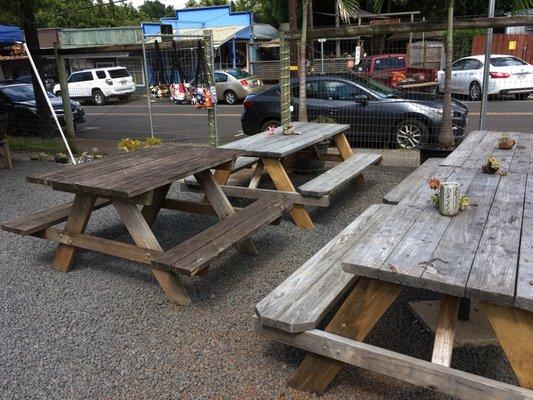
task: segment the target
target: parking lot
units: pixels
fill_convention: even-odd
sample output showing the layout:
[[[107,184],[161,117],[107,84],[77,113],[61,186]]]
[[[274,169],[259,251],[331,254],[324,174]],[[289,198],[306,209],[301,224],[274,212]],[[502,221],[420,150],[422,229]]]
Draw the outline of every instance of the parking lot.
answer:
[[[141,97],[125,102],[112,102],[100,107],[89,104],[84,105],[87,117],[87,121],[78,127],[78,137],[86,138],[118,140],[123,137],[144,138],[150,135],[150,124],[147,106],[146,97]],[[155,130],[169,135],[178,140],[198,142],[208,142],[207,114],[206,110],[196,110],[192,105],[178,105],[165,101],[151,102]],[[486,129],[529,132],[533,123],[533,98],[524,101],[510,100],[489,101]],[[218,104],[218,131],[221,142],[226,142],[243,137],[240,119],[243,108],[242,103],[234,106],[223,104]],[[469,115],[467,129],[472,131],[479,128],[480,102],[465,101],[469,108]]]

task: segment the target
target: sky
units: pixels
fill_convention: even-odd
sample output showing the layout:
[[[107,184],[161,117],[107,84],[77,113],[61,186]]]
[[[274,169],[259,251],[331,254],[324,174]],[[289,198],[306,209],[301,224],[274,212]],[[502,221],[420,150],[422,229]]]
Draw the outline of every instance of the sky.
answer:
[[[170,5],[174,7],[176,9],[183,8],[187,0],[159,0],[166,5]],[[138,7],[144,3],[144,0],[130,0],[132,4],[136,7]]]

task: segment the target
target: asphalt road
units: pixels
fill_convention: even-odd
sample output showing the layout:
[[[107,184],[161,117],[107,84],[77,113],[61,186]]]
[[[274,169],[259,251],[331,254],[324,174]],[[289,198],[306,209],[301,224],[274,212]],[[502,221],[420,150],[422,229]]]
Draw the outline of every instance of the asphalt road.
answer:
[[[87,120],[78,127],[78,136],[82,138],[107,139],[118,140],[123,137],[144,138],[150,135],[150,122],[145,96],[125,102],[115,102],[102,106],[85,105]],[[191,142],[206,143],[208,138],[207,110],[197,110],[191,105],[178,105],[165,101],[151,102],[154,124],[154,130],[162,137]],[[487,129],[498,130],[530,132],[533,124],[533,99],[523,101],[493,101],[489,102]],[[242,104],[232,106],[222,104],[218,105],[218,129],[221,143],[235,140],[243,136],[240,121],[240,116],[243,110]],[[480,106],[480,102],[466,102],[469,107],[468,130],[478,130]]]

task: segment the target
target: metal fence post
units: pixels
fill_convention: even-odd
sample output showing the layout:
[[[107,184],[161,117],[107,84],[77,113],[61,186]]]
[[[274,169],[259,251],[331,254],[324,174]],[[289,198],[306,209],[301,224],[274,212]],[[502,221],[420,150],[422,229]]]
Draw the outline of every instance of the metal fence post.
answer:
[[[147,98],[147,102],[149,117],[150,130],[150,134],[153,139],[154,136],[154,128],[152,111],[151,106],[150,81],[149,83],[148,67],[145,42],[146,38],[144,33],[142,36],[142,51],[144,64],[145,80],[146,94]]]
[[[209,72],[209,76],[207,77],[209,89],[215,94],[216,93],[214,75],[215,66],[214,62],[213,39],[213,35],[211,30],[204,30],[203,32],[205,36],[203,40],[204,46],[204,53]],[[209,142],[210,146],[216,147],[219,145],[219,141],[217,125],[217,105],[219,98],[216,103],[215,101],[212,108],[208,109],[208,120]]]
[[[479,127],[480,130],[484,130],[486,126],[486,118],[487,110],[488,94],[487,96],[489,81],[490,59],[492,50],[493,34],[493,28],[488,28],[486,35],[486,42],[484,62],[482,92],[481,105]],[[495,0],[489,0],[489,6],[488,17],[493,19],[494,15],[495,5]]]
[[[286,126],[290,124],[291,120],[291,112],[290,107],[291,97],[290,74],[289,68],[290,64],[290,45],[287,39],[287,34],[289,30],[289,24],[285,23],[281,25],[280,40],[279,71],[280,93],[280,99],[281,121],[282,126]]]

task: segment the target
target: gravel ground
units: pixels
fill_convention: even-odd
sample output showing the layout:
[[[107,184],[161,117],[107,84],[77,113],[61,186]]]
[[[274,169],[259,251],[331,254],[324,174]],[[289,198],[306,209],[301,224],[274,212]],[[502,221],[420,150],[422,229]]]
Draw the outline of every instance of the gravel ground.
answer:
[[[285,382],[306,354],[302,351],[266,340],[253,333],[251,320],[255,303],[259,301],[371,204],[376,203],[410,171],[404,168],[376,167],[367,172],[367,184],[360,186],[350,185],[335,197],[330,208],[311,210],[317,229],[310,231],[299,230],[286,218],[277,226],[268,226],[253,236],[261,254],[252,258],[232,251],[217,262],[206,277],[185,278],[184,283],[193,301],[191,305],[180,308],[168,302],[148,269],[135,263],[84,251],[79,252],[73,270],[67,274],[54,272],[50,266],[55,246],[46,241],[0,232],[0,293],[3,310],[0,316],[0,399],[311,399],[315,396],[289,390]],[[415,299],[434,299],[436,294],[426,291],[406,289],[370,334],[367,342],[424,359],[430,359],[432,340],[407,310],[406,302]],[[69,195],[25,182],[24,176],[61,167],[50,163],[18,161],[12,171],[0,170],[0,222],[70,199]],[[345,367],[322,399],[441,399],[445,396],[354,367]],[[475,349],[456,349],[452,365],[457,368],[512,383],[516,381],[500,348],[489,346]],[[215,218],[161,211],[154,228],[164,248],[190,237],[216,222]],[[87,231],[106,237],[126,236],[112,207],[95,212]],[[172,194],[186,197],[173,186]]]

